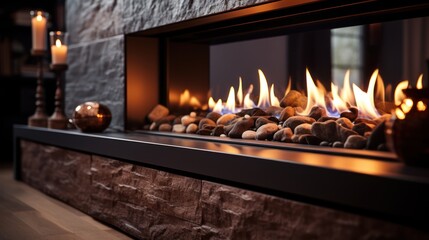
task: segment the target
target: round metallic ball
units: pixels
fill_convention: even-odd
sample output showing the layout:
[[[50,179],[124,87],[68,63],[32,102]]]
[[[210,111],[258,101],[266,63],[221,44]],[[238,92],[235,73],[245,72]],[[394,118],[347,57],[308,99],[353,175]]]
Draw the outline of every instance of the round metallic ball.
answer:
[[[86,102],[79,105],[75,108],[72,119],[73,124],[80,130],[83,132],[101,132],[105,130],[109,125],[112,117],[111,112],[108,107],[98,102]]]

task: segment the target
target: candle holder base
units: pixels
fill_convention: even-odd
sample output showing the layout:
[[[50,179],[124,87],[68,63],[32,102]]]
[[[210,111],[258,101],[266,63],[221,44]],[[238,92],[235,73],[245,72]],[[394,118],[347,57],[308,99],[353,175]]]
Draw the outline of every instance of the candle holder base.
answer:
[[[46,115],[42,114],[34,114],[28,118],[28,126],[39,127],[47,127],[48,123],[48,117]]]
[[[67,129],[68,123],[68,121],[64,115],[56,113],[54,113],[50,118],[49,116],[48,123],[48,128],[55,129]]]

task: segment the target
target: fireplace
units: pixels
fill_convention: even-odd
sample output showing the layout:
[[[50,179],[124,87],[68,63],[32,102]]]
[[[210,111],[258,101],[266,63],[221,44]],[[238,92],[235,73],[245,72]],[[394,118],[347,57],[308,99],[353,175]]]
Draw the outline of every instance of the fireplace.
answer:
[[[233,111],[238,117],[249,117],[253,119],[253,130],[258,116],[271,117],[282,129],[296,124],[287,124],[283,109],[293,107],[293,117],[317,115],[307,125],[317,120],[322,132],[341,117],[339,125],[353,124],[348,127],[355,133],[343,129],[335,131],[336,139],[311,130],[310,136],[301,137],[294,133],[294,127],[285,144],[265,141],[243,141],[233,139],[234,143],[256,145],[293,150],[313,151],[333,154],[372,157],[388,161],[396,161],[396,156],[387,151],[386,140],[369,143],[374,131],[381,123],[391,118],[390,113],[402,96],[394,96],[408,85],[415,86],[427,80],[426,60],[429,56],[424,43],[428,4],[419,2],[395,3],[387,1],[361,1],[350,3],[331,1],[275,1],[168,25],[126,35],[125,43],[126,59],[126,99],[125,130],[137,131],[147,130],[154,121],[146,117],[157,104],[165,105],[171,114],[166,131],[142,131],[146,134],[168,135],[222,142],[222,138],[201,135],[232,135],[222,130],[216,134],[217,125],[210,126],[210,131],[200,131],[199,135],[170,133],[174,123],[183,123],[179,119],[190,114],[200,115],[203,120],[208,112],[216,111],[224,115]],[[367,149],[346,151],[335,147],[347,147]],[[357,143],[347,141],[349,134],[356,135]],[[254,109],[261,109],[265,112],[253,117]],[[297,94],[303,97],[291,103]],[[235,111],[227,108],[227,104],[236,107]],[[285,139],[288,132],[277,138]],[[235,100],[234,104],[228,103],[229,98]],[[323,148],[311,145],[330,145]],[[344,95],[352,95],[351,102]],[[288,142],[303,143],[308,146],[294,144]],[[263,140],[275,138],[272,134]],[[246,92],[250,101],[246,103]],[[264,91],[266,100],[261,99]],[[303,128],[304,133],[310,130]],[[241,138],[242,130],[237,138]]]

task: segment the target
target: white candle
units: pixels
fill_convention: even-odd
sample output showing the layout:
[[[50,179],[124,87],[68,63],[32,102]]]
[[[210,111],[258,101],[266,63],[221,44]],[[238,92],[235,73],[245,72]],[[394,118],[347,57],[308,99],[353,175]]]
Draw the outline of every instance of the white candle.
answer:
[[[66,64],[67,62],[67,46],[62,44],[59,38],[55,41],[55,45],[51,45],[51,50],[52,64]]]
[[[47,19],[42,14],[42,12],[38,11],[36,16],[32,18],[32,45],[34,50],[46,50],[46,46],[47,26]]]

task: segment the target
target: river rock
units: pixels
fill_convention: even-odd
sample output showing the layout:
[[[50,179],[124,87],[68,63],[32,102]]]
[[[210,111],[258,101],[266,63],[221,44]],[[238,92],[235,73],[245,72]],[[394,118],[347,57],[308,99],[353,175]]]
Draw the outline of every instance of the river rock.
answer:
[[[355,124],[363,122],[364,123],[369,124],[376,125],[378,124],[374,121],[369,119],[361,118],[357,118],[354,122]]]
[[[178,133],[185,133],[186,131],[186,126],[185,126],[181,124],[176,124],[174,125],[173,126],[172,131]]]
[[[186,115],[182,117],[181,120],[181,124],[185,126],[187,126],[192,123],[195,123],[196,121],[196,117],[192,117],[188,115]]]
[[[340,115],[340,117],[343,117],[348,119],[352,122],[353,122],[357,119],[358,115],[358,109],[355,107],[351,107],[350,106],[349,111],[342,112]]]
[[[256,139],[261,140],[270,140],[272,139],[274,134],[278,131],[278,127],[276,123],[268,123],[264,125],[257,129],[256,134]]]
[[[340,125],[349,129],[352,129],[354,125],[348,118],[342,117],[336,120],[336,122]]]
[[[236,122],[231,130],[228,134],[229,137],[232,138],[241,138],[244,131],[248,130],[253,127],[254,123],[254,120],[251,118],[242,118],[240,121]]]
[[[363,136],[365,132],[369,132],[372,131],[373,128],[370,126],[374,126],[369,124],[368,124],[361,122],[360,123],[354,124],[353,128],[351,129],[356,132],[360,135]]]
[[[223,115],[216,121],[217,125],[228,125],[229,122],[238,117],[237,116],[237,115],[230,113],[229,114],[225,114]]]
[[[269,106],[266,110],[265,108],[265,111],[268,115],[273,116],[279,116],[283,109],[282,107],[273,106]]]
[[[160,125],[159,124],[158,130],[160,131],[167,132],[171,132],[172,128],[172,126],[168,123],[164,123]]]
[[[332,146],[332,147],[337,148],[344,148],[344,143],[339,141],[337,141],[333,143]]]
[[[338,124],[337,125],[337,132],[339,139],[341,142],[345,142],[349,136],[354,135],[358,135],[358,133],[352,130],[342,126]]]
[[[286,106],[294,107],[298,107],[305,108],[307,103],[307,97],[295,90],[291,90],[281,99],[280,104],[281,107],[288,107]]]
[[[186,133],[193,134],[191,133],[196,133],[198,129],[198,126],[196,124],[192,123],[190,124],[186,127]]]
[[[169,109],[166,107],[160,104],[159,104],[155,106],[148,115],[148,119],[152,122],[153,122],[161,118],[169,115]]]
[[[316,121],[321,122],[325,122],[329,120],[334,120],[335,121],[339,118],[334,117],[324,116],[320,118]]]
[[[349,136],[344,144],[344,148],[357,149],[361,149],[365,148],[366,144],[367,144],[367,140],[365,137],[358,135],[353,135]]]
[[[244,131],[242,135],[242,139],[254,139],[252,140],[256,139],[256,132],[252,130],[247,130],[245,131]]]
[[[221,136],[219,135],[225,134],[225,127],[223,125],[219,125],[215,127],[212,131],[212,135],[215,136]]]
[[[311,129],[312,125],[308,123],[305,123],[298,125],[295,129],[294,133],[298,135],[307,134],[311,134]]]
[[[289,107],[285,107],[281,112],[279,118],[280,121],[285,121],[289,118],[295,115],[295,109],[293,107],[287,106]]]
[[[264,125],[268,123],[275,123],[267,118],[263,117],[258,117],[255,122],[255,128],[257,129]]]
[[[311,124],[315,122],[315,119],[305,116],[293,116],[289,118],[283,123],[283,127],[288,127],[292,129],[292,131],[294,131],[296,127],[304,123],[308,123]]]
[[[234,125],[231,124],[229,125],[224,126],[224,130],[226,136],[228,136],[229,132],[233,129]],[[224,125],[217,125],[219,126],[223,126]]]
[[[327,141],[323,141],[318,145],[323,146],[331,146],[332,143],[331,143]]]
[[[300,136],[299,141],[300,143],[312,145],[319,145],[322,141],[321,139],[317,137],[310,134],[304,134]]]
[[[329,120],[325,122],[314,122],[312,125],[311,131],[312,135],[313,135],[319,138],[323,141],[326,141],[331,143],[340,140],[339,136],[337,133],[337,128],[338,124],[333,120]]]
[[[309,115],[308,113],[308,117],[310,117],[316,120],[320,119],[319,118],[327,116],[326,109],[318,106],[313,106],[311,109]]]
[[[202,119],[201,119],[198,126],[199,126],[199,129],[203,129],[208,127],[203,127],[204,125],[208,126],[212,126],[211,130],[212,129],[215,127],[216,127],[216,122],[215,122],[212,120],[208,118],[204,118]]]
[[[212,131],[213,130],[205,129],[199,129],[196,133],[196,134],[201,135],[208,135],[206,136],[211,135]]]
[[[366,148],[372,150],[376,150],[379,145],[385,143],[386,143],[386,137],[385,133],[386,127],[386,122],[382,122],[376,127],[374,129],[371,135],[370,135],[368,139]]]
[[[214,112],[209,112],[206,117],[206,118],[210,119],[215,122],[217,122],[217,121],[222,115],[220,113]]]
[[[274,141],[285,142],[292,142],[291,137],[292,139],[293,134],[292,130],[290,128],[286,127],[279,130],[274,134],[273,139]]]
[[[259,108],[253,108],[249,109],[245,109],[235,115],[242,117],[246,115],[255,116],[264,116],[269,115],[266,112]]]

